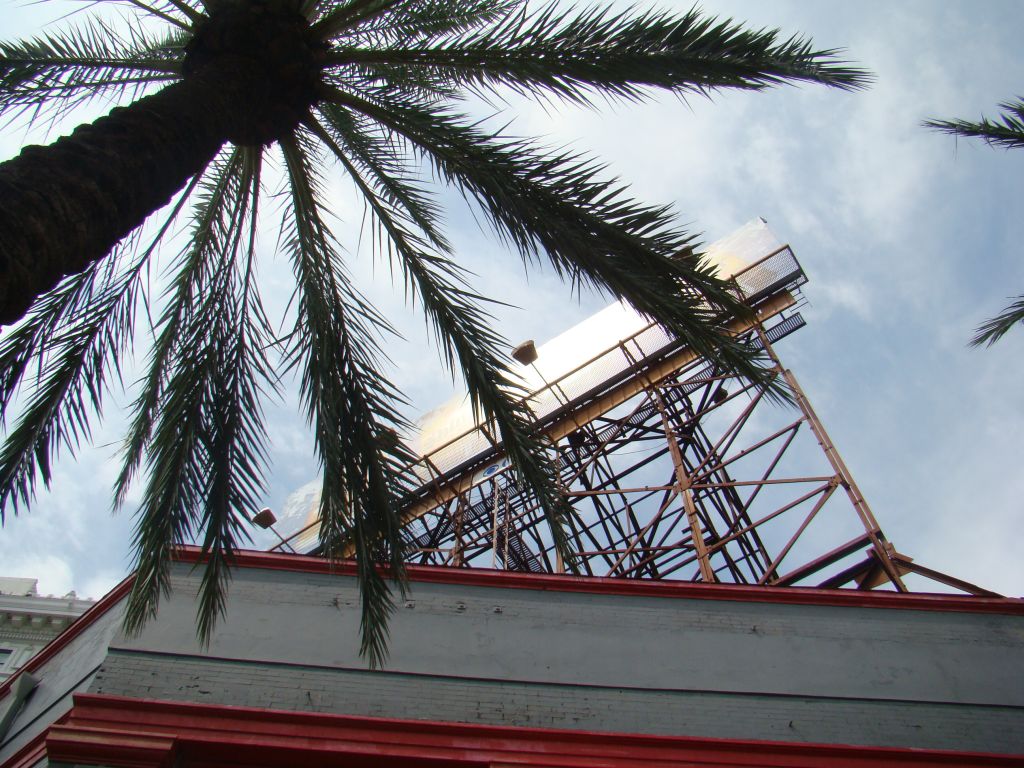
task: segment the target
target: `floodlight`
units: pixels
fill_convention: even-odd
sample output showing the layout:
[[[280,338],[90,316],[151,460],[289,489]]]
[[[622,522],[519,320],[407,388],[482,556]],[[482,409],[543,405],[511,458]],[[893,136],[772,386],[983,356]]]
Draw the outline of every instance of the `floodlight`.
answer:
[[[528,365],[534,363],[538,358],[538,353],[533,339],[523,342],[514,348],[511,354],[515,360],[524,365]]]

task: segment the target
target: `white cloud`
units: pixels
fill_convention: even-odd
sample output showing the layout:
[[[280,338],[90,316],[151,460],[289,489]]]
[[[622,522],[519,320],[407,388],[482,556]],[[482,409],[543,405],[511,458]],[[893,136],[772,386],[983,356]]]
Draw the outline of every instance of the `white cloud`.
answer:
[[[40,595],[51,595],[62,596],[72,590],[74,581],[71,567],[66,559],[52,554],[44,555],[14,552],[5,557],[3,567],[3,575],[27,578],[33,578],[38,580],[37,590]]]
[[[809,274],[810,326],[778,346],[784,361],[795,369],[886,530],[899,549],[928,565],[1018,594],[1024,579],[1012,535],[1021,514],[1017,449],[1022,426],[1016,382],[1024,375],[1021,341],[1012,336],[986,353],[962,348],[977,321],[999,310],[1005,296],[1024,292],[1024,152],[1010,154],[928,133],[918,126],[924,117],[993,115],[995,104],[1018,93],[1024,56],[1017,40],[1024,8],[1015,2],[815,3],[707,2],[710,11],[810,34],[822,47],[841,46],[879,75],[871,91],[847,95],[812,86],[702,98],[586,110],[562,107],[542,109],[515,101],[513,130],[600,156],[646,202],[675,202],[684,223],[714,239],[757,215],[764,215],[782,239],[791,242]],[[30,513],[8,521],[0,536],[0,563],[57,574],[51,591],[101,589],[125,570],[131,518],[109,516],[110,448],[60,464],[57,487]],[[549,338],[604,303],[591,295],[578,302],[547,272],[532,269],[527,282],[517,258],[480,232],[464,212],[450,218],[459,252],[478,274],[472,282],[483,292],[520,307],[496,310],[497,326],[511,341]],[[424,341],[423,321],[403,309],[403,298],[392,291],[388,270],[355,245],[362,212],[351,194],[332,181],[332,197],[350,239],[354,271],[378,308],[395,318],[410,341],[387,345],[396,363],[393,375],[421,411],[444,400],[453,385]],[[277,503],[316,472],[303,421],[290,391],[285,408],[268,413],[274,459],[268,503]],[[287,259],[279,257],[264,268],[272,310],[282,311],[292,289]],[[4,132],[0,152],[13,152],[21,135]],[[269,252],[276,234],[268,231],[260,241]]]

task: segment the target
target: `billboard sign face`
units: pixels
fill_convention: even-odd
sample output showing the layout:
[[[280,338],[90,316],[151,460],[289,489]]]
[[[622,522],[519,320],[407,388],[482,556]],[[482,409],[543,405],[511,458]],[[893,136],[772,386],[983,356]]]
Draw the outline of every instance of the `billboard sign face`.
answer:
[[[639,362],[658,354],[676,342],[670,334],[624,302],[617,301],[538,347],[536,361],[525,365],[513,361],[510,366],[527,398],[528,406],[538,421],[566,409],[596,390],[625,375]],[[460,394],[424,414],[416,423],[417,433],[407,438],[411,449],[422,459],[411,470],[422,484],[471,472],[467,487],[483,481],[509,467],[501,452],[495,428],[488,429],[473,411],[468,395]],[[748,297],[778,281],[768,257],[785,249],[760,217],[705,248],[705,257],[722,279],[734,277]],[[286,504],[290,526],[283,526],[282,535],[295,537],[290,543],[299,551],[309,551],[316,547],[316,516],[319,506],[319,492],[311,493],[309,484],[290,496]],[[302,519],[303,528],[290,527]],[[494,455],[494,460],[486,463],[488,455]]]
[[[592,388],[610,380],[637,361],[656,353],[673,340],[665,332],[625,302],[617,301],[538,347],[538,359],[530,365],[512,364],[524,389],[531,394],[530,407],[539,418],[565,405],[584,387]],[[480,425],[466,395],[457,395],[417,420],[418,432],[409,443],[418,455],[431,458],[435,470],[446,473],[491,444],[482,433],[474,441],[467,433]],[[760,217],[707,247],[705,255],[721,278],[730,278],[783,247]],[[627,344],[628,352],[619,351],[622,344]]]

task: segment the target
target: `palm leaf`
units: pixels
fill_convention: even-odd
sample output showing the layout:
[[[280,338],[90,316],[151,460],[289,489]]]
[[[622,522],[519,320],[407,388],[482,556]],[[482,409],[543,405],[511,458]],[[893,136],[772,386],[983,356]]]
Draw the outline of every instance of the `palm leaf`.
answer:
[[[316,12],[318,17],[314,29],[322,39],[326,40],[344,33],[349,34],[362,26],[371,26],[391,8],[397,7],[404,0],[343,0],[339,2],[324,2],[317,5]]]
[[[416,220],[404,205],[409,196],[393,194],[394,181],[382,182],[383,196],[364,178],[357,166],[323,126],[315,124],[312,129],[330,149],[357,186],[385,234],[389,250],[396,255],[405,275],[407,291],[419,300],[431,323],[434,334],[449,371],[459,370],[466,384],[474,411],[484,421],[497,425],[504,449],[529,492],[535,495],[546,515],[553,538],[564,562],[572,566],[575,562],[566,532],[566,525],[571,509],[560,492],[557,475],[543,444],[532,435],[532,417],[525,400],[527,395],[508,368],[504,351],[509,348],[508,342],[492,330],[492,318],[481,310],[478,303],[481,297],[468,289],[463,274],[447,255],[428,252],[429,235],[415,232]]]
[[[275,381],[265,350],[270,346],[270,329],[266,321],[254,280],[256,203],[260,176],[260,152],[246,151],[242,182],[247,182],[252,209],[248,214],[251,223],[244,262],[236,265],[232,297],[224,304],[225,319],[212,335],[218,357],[210,387],[209,424],[205,438],[208,468],[202,526],[206,532],[202,547],[207,559],[203,572],[198,610],[198,632],[201,639],[208,641],[218,618],[224,614],[232,555],[238,544],[249,539],[245,525],[265,490],[264,475],[268,460],[261,402],[264,385]]]
[[[152,16],[160,19],[184,30],[190,29],[191,25],[202,19],[203,14],[200,8],[183,0],[165,0],[147,3],[142,0],[106,0],[106,2],[126,4],[146,15]],[[105,0],[91,0],[95,2],[102,2]]]
[[[623,186],[599,178],[600,164],[574,153],[541,152],[534,144],[521,140],[496,141],[476,124],[442,108],[409,99],[372,100],[335,91],[335,102],[366,115],[403,137],[432,163],[439,174],[475,200],[499,234],[528,261],[545,257],[558,273],[576,284],[586,284],[626,300],[702,354],[721,361],[726,368],[766,386],[774,397],[786,397],[759,350],[739,344],[728,330],[728,322],[737,315],[746,316],[746,308],[693,249],[690,237],[676,230],[669,208],[644,206],[631,201]]]
[[[1013,102],[1006,102],[999,106],[1004,111],[998,120],[983,118],[978,122],[959,120],[929,120],[922,123],[926,127],[956,136],[981,138],[993,146],[1007,148],[1024,147],[1024,99]]]
[[[0,43],[0,114],[29,112],[33,121],[45,114],[53,119],[98,96],[116,100],[128,96],[134,99],[149,85],[171,81],[180,77],[179,65],[184,38],[178,31],[156,36],[139,29],[132,30],[129,40],[101,21],[93,21],[81,26],[19,43]]]
[[[1002,147],[1007,149],[1024,147],[1024,100],[1020,99],[1015,102],[1006,102],[1000,105],[1004,111],[1000,119],[993,121],[983,117],[980,122],[929,120],[924,122],[923,126],[959,137],[981,138],[993,147]],[[1005,308],[1002,313],[986,321],[979,326],[970,342],[971,346],[990,346],[1000,339],[1016,324],[1024,319],[1024,297],[1019,297],[1016,301]]]
[[[91,419],[99,413],[107,384],[108,366],[113,365],[131,341],[132,315],[138,290],[139,261],[122,274],[106,268],[102,276],[90,275],[96,279],[96,298],[78,315],[76,323],[67,325],[48,338],[45,353],[36,357],[40,362],[38,381],[14,428],[7,436],[0,453],[0,523],[9,504],[16,512],[19,503],[28,505],[34,495],[37,476],[47,488],[51,480],[51,461],[62,447],[74,453],[81,440],[89,438]]]
[[[345,42],[365,48],[381,48],[396,45],[421,44],[469,31],[499,21],[524,5],[523,0],[467,0],[457,3],[440,0],[399,0],[395,2],[384,2],[366,10],[358,19],[353,12],[360,3],[345,3],[334,9],[326,10],[323,28],[327,30],[343,28]]]
[[[16,428],[8,435],[0,452],[0,522],[9,503],[16,513],[19,502],[28,505],[35,492],[37,479],[49,488],[52,464],[61,447],[73,455],[80,442],[90,434],[89,416],[99,417],[109,368],[121,379],[120,358],[127,353],[133,339],[134,314],[141,287],[141,276],[156,246],[174,222],[198,180],[187,186],[153,237],[150,247],[133,255],[124,267],[117,258],[91,265],[86,271],[70,277],[35,305],[30,315],[0,342],[0,419],[4,419],[17,391],[23,387],[30,368],[36,368],[36,382]],[[131,241],[121,245],[124,252],[131,251]]]
[[[235,178],[241,171],[243,159],[242,152],[236,150],[226,157],[216,158],[208,174],[195,180],[202,183],[202,193],[195,208],[192,239],[179,255],[174,268],[175,279],[165,291],[166,307],[158,323],[159,332],[149,356],[148,371],[142,383],[141,390],[131,408],[133,415],[127,436],[122,445],[122,466],[114,487],[114,508],[122,507],[135,475],[144,458],[169,373],[176,356],[182,354],[180,335],[205,285],[215,282],[217,273],[224,268],[221,251],[227,235],[219,225],[224,209],[228,204]]]
[[[399,206],[431,244],[445,253],[451,253],[451,246],[440,228],[440,209],[429,192],[412,179],[414,159],[406,154],[402,144],[382,136],[376,124],[333,104],[326,103],[319,106],[319,111],[331,131],[330,141],[342,146],[328,146],[336,156],[341,153],[371,180],[394,205]]]
[[[522,94],[547,97],[553,94],[586,105],[592,93],[631,100],[642,98],[651,87],[682,93],[703,93],[722,88],[759,89],[784,82],[799,81],[817,82],[848,90],[865,87],[870,75],[836,58],[837,50],[814,50],[808,40],[798,37],[785,38],[776,30],[751,31],[729,21],[704,18],[696,9],[679,17],[661,12],[615,11],[597,8],[579,13],[549,5],[526,16],[514,9],[506,13],[502,22],[440,40],[430,37],[417,43],[376,48],[339,45],[328,60],[339,67],[355,64],[373,68],[379,74],[397,82],[419,69],[429,70],[436,79],[489,91],[500,85]]]
[[[174,300],[161,323],[177,327],[172,340],[152,359],[147,391],[138,403],[134,427],[152,467],[136,520],[137,575],[126,607],[125,626],[128,632],[137,632],[148,617],[154,615],[161,595],[168,590],[169,567],[176,547],[205,532],[203,546],[208,558],[200,589],[198,615],[199,639],[207,642],[224,605],[228,562],[238,542],[247,538],[244,523],[262,491],[262,472],[266,461],[259,395],[262,381],[269,379],[269,366],[262,351],[266,346],[266,329],[252,309],[259,301],[251,295],[252,238],[247,249],[242,247],[245,222],[252,217],[258,181],[258,152],[239,148],[213,170],[198,208],[201,230],[182,260],[183,268],[169,291]],[[140,456],[128,454],[125,467],[138,462]],[[239,254],[244,250],[247,257],[239,272]]]
[[[1024,295],[1005,308],[1002,313],[984,322],[976,329],[976,333],[970,342],[970,346],[990,346],[1000,339],[1015,325],[1024,321]]]
[[[387,618],[393,608],[390,590],[375,565],[386,561],[396,582],[404,590],[404,540],[398,506],[406,490],[405,471],[414,458],[397,435],[409,426],[399,412],[401,398],[379,371],[382,356],[374,338],[390,327],[353,289],[343,271],[333,238],[323,218],[322,196],[310,156],[310,144],[300,136],[281,141],[289,180],[292,205],[288,210],[284,248],[292,258],[297,284],[298,321],[291,338],[303,341],[289,350],[289,359],[301,366],[301,393],[312,428],[323,474],[320,514],[321,547],[326,556],[335,560],[353,545],[362,592],[361,651],[376,668],[386,659]]]

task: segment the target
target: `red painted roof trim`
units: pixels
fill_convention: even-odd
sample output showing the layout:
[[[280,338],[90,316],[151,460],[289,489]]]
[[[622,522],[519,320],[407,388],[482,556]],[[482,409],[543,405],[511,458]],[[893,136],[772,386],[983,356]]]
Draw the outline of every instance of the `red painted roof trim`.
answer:
[[[973,596],[824,589],[801,587],[771,587],[748,585],[691,583],[668,580],[647,580],[513,572],[483,569],[408,565],[407,571],[410,582],[437,583],[512,589],[608,594],[626,596],[716,600],[789,604],[843,606],[1024,615],[1024,598],[989,598]],[[294,554],[242,551],[234,555],[237,567],[354,576],[356,572],[354,561],[331,562],[322,558]],[[203,559],[200,548],[191,547],[180,550],[179,559],[184,562],[197,563]]]
[[[0,766],[0,768],[31,768],[46,758],[46,739],[49,731],[49,727],[35,736],[9,757],[7,761]],[[69,712],[65,712],[52,723],[50,727],[63,725],[69,716]]]
[[[46,758],[46,748],[45,743],[46,731],[44,731],[25,744],[21,749],[16,752],[3,764],[2,768],[31,768],[39,763]]]
[[[165,702],[79,693],[64,724],[51,729],[46,741],[50,760],[123,764],[167,765],[174,759],[184,765],[318,766],[339,764],[385,768],[404,766],[506,766],[627,768],[641,764],[653,768],[676,766],[768,766],[794,768],[825,765],[848,768],[884,765],[929,766],[1024,765],[1024,756],[974,752],[662,736],[466,724],[290,712],[230,706]]]

